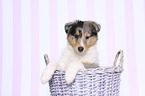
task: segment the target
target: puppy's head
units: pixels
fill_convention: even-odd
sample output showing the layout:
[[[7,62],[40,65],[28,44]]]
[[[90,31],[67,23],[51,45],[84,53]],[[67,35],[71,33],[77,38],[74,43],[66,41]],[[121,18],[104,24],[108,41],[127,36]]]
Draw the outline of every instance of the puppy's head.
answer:
[[[87,50],[88,49],[95,44],[96,44],[96,43],[98,39],[98,33],[100,30],[101,26],[98,24],[94,22],[90,21],[74,21],[76,22],[71,22],[66,24],[65,27],[65,31],[67,34],[67,39],[69,43],[73,48],[77,54],[84,54]]]

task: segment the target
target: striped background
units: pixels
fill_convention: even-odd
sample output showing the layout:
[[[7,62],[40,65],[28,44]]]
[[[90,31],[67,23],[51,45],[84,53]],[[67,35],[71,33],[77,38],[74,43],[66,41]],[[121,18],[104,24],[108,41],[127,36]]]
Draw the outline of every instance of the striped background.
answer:
[[[49,91],[48,84],[42,85],[40,82],[40,77],[42,72],[45,67],[45,63],[42,56],[46,53],[49,54],[51,61],[57,60],[60,56],[62,51],[67,44],[66,39],[66,35],[64,31],[64,24],[71,21],[78,20],[92,20],[97,22],[101,24],[102,28],[99,34],[98,48],[99,52],[100,64],[103,65],[112,65],[113,60],[116,53],[119,49],[123,49],[125,54],[124,72],[122,74],[122,79],[120,91],[120,96],[143,96],[145,88],[145,55],[145,4],[145,0],[0,0],[0,96],[49,96]]]

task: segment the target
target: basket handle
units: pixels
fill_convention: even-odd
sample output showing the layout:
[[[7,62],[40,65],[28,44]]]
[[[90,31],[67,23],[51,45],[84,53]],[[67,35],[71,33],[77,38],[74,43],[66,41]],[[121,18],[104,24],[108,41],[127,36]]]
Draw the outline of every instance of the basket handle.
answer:
[[[49,62],[49,59],[47,54],[45,54],[44,57],[46,65],[47,66]]]
[[[119,68],[123,66],[124,58],[123,50],[119,50],[116,55],[114,62],[114,66],[116,67],[120,67]],[[118,59],[120,56],[120,61],[118,65],[117,64]]]

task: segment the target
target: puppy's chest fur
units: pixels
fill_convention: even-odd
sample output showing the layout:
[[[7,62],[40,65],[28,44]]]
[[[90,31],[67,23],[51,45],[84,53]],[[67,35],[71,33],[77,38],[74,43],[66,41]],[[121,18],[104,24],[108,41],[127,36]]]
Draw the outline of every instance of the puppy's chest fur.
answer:
[[[69,45],[63,53],[58,63],[58,67],[59,65],[58,69],[66,69],[69,63],[70,62],[75,61],[79,61],[83,63],[85,68],[88,68],[86,69],[90,68],[94,68],[98,67],[98,57],[97,59],[98,55],[97,50],[96,51],[96,46],[95,45],[91,47],[90,47],[85,54],[79,55],[81,54],[76,54],[72,47],[70,46]]]

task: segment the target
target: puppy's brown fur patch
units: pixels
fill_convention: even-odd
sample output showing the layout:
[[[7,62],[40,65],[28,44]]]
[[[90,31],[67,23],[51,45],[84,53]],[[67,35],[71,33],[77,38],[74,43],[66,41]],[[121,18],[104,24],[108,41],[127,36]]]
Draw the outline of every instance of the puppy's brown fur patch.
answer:
[[[96,44],[97,40],[97,38],[98,37],[94,36],[89,37],[89,35],[90,36],[88,32],[85,32],[82,37],[83,38],[80,38],[76,39],[75,36],[69,35],[67,38],[67,39],[69,43],[77,53],[78,51],[78,47],[81,46],[81,40],[82,40],[84,47],[83,53],[84,51],[85,53],[87,49],[88,49],[95,44]],[[89,39],[86,39],[86,38],[88,35]]]
[[[77,50],[80,45],[80,38],[76,40],[76,38],[74,36],[70,35],[67,37],[67,39],[69,43],[77,53]]]
[[[91,46],[95,45],[97,41],[97,37],[95,36],[91,36],[93,37],[89,37],[89,39],[88,40],[84,39],[83,41],[85,50],[89,49]],[[87,36],[84,37],[90,36],[88,34]]]
[[[79,30],[77,30],[76,33],[78,36],[80,35]]]

